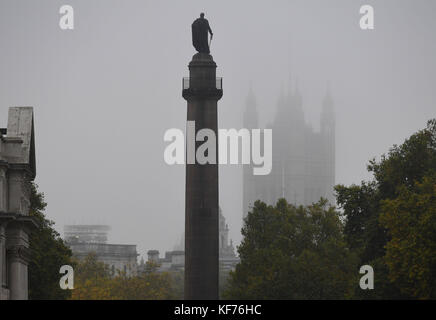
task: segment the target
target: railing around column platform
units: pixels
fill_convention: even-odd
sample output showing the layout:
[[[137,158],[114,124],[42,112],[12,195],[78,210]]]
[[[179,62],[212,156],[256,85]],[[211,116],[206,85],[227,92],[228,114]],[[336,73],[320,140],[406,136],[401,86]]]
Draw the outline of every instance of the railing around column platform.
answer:
[[[190,78],[188,77],[184,77],[182,80],[182,89],[185,90],[190,89]],[[217,77],[216,80],[215,88],[219,90],[222,90],[223,88],[223,78],[221,77]]]
[[[185,90],[190,88],[190,78],[188,77],[184,77],[182,80],[182,89]]]

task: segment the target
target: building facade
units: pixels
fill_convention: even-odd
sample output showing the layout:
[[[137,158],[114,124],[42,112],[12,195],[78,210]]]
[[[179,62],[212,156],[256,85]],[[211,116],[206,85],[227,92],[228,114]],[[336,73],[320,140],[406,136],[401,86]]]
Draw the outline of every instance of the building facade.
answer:
[[[124,273],[128,276],[135,276],[137,273],[137,255],[136,245],[112,244],[107,244],[108,234],[110,227],[102,225],[66,225],[64,228],[64,239],[73,252],[73,256],[80,260],[83,259],[91,253],[95,254],[98,261],[102,262],[108,265],[111,271],[112,275],[116,275],[120,272]]]
[[[219,267],[220,271],[225,271],[227,272],[234,269],[236,265],[240,260],[236,255],[232,240],[229,240],[229,228],[221,209],[219,209]],[[184,237],[182,237],[181,243],[175,246],[173,251],[166,251],[164,257],[160,258],[158,250],[149,250],[147,253],[148,261],[158,265],[158,272],[169,272],[184,271],[185,261],[185,252],[183,251],[184,245]],[[146,267],[144,263],[141,263],[139,267],[139,272],[144,271]]]
[[[243,217],[245,217],[256,200],[260,200],[270,205],[274,205],[279,198],[285,198],[288,202],[298,205],[309,205],[320,200],[321,196],[333,204],[335,203],[333,189],[335,181],[335,117],[333,100],[328,89],[322,104],[322,110],[320,118],[320,130],[316,131],[305,121],[302,98],[297,86],[289,95],[282,94],[278,102],[276,115],[273,122],[266,127],[272,130],[273,141],[272,162],[272,170],[270,174],[265,176],[254,176],[252,165],[245,165],[243,169]],[[251,129],[259,128],[258,112],[254,92],[249,92],[243,117],[244,128]]]
[[[35,177],[36,173],[33,107],[14,107],[9,109],[7,128],[0,129],[0,300],[23,300],[28,299],[28,264],[30,259],[29,242],[29,237],[32,230],[38,226],[33,217],[29,216],[31,188],[31,182]]]

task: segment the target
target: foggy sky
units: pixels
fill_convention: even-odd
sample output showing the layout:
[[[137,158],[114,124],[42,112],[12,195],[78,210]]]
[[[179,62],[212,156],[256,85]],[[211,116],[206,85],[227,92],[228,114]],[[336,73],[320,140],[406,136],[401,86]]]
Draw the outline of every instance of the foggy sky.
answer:
[[[195,52],[191,44],[190,24],[204,10],[214,33],[211,52],[218,65],[217,75],[224,77],[224,97],[218,104],[220,128],[241,128],[245,100],[251,84],[256,97],[261,126],[273,120],[280,92],[294,90],[297,78],[307,122],[318,128],[322,100],[328,83],[335,103],[336,117],[336,183],[352,184],[371,177],[366,171],[368,160],[385,152],[394,144],[400,144],[412,133],[425,127],[427,120],[436,116],[436,82],[435,1],[352,1],[348,0],[216,1],[73,0],[63,1],[0,0],[0,127],[6,127],[8,106],[33,106],[35,113],[37,183],[46,196],[48,217],[56,222],[56,229],[62,233],[64,224],[107,224],[111,226],[110,242],[137,244],[141,256],[149,249],[170,250],[179,242],[184,228],[184,200],[185,166],[167,166],[163,160],[164,132],[171,128],[185,129],[186,102],[181,95],[181,78],[189,75],[187,65]],[[220,205],[230,225],[230,237],[239,243],[242,212],[242,168],[238,166],[220,166]],[[375,8],[375,31],[362,31],[359,27],[359,7],[369,3]],[[75,9],[75,31],[62,31],[59,27],[59,8],[66,3]]]

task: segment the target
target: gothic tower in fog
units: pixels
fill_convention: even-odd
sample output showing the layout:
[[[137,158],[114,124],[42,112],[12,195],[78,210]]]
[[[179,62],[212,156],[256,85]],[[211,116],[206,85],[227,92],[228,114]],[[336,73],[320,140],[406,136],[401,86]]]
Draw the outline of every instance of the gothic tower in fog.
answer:
[[[288,202],[298,205],[308,205],[318,201],[322,197],[328,199],[330,203],[334,204],[333,188],[335,181],[335,123],[334,104],[329,89],[322,103],[322,109],[320,119],[320,131],[315,131],[304,119],[303,99],[297,85],[287,94],[281,93],[277,106],[275,118],[267,127],[273,130],[273,151],[272,158],[273,164],[271,173],[266,176],[254,176],[251,166],[245,165],[243,171],[243,216],[244,218],[257,199],[272,205],[280,198],[285,198]],[[250,129],[259,128],[257,108],[255,97],[251,89],[246,102],[243,118],[244,128]]]
[[[325,197],[333,204],[335,200],[334,197],[333,188],[329,186],[334,186],[335,182],[335,122],[334,103],[329,90],[328,89],[326,95],[323,101],[323,108],[321,114],[320,126],[321,128],[321,134],[324,140],[325,167],[326,177],[326,183],[328,188]]]
[[[253,175],[253,170],[251,165],[243,165],[243,208],[247,208],[253,205],[254,201],[258,199],[262,199],[262,182],[260,177]],[[257,106],[254,94],[251,87],[246,101],[246,108],[243,115],[243,128],[250,130],[259,128]],[[245,212],[244,215],[245,218]]]

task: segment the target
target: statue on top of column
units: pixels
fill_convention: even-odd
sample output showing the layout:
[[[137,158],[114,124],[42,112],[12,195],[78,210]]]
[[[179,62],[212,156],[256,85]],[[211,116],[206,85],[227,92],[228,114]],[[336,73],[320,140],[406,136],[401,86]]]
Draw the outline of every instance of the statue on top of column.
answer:
[[[210,41],[213,37],[213,34],[209,24],[208,20],[204,18],[204,13],[201,13],[199,18],[194,21],[192,25],[192,37],[193,45],[199,53],[204,53],[209,54],[210,52],[208,38],[208,32],[211,36]]]

